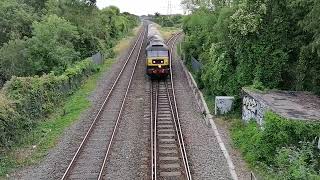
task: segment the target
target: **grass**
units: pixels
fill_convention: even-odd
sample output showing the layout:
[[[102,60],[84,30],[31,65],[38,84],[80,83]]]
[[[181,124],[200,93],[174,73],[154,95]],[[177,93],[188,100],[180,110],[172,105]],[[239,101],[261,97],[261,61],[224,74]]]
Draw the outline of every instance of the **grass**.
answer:
[[[21,140],[22,143],[16,145],[8,152],[1,154],[0,161],[0,179],[4,178],[9,173],[18,168],[39,163],[43,159],[50,149],[56,145],[66,128],[70,126],[79,119],[81,113],[93,105],[88,101],[88,96],[96,87],[99,79],[104,72],[108,71],[116,59],[107,59],[103,65],[101,65],[99,72],[89,77],[84,83],[81,88],[68,98],[66,100],[62,107],[56,109],[56,112],[49,117],[46,121],[41,122],[40,124]],[[127,48],[128,48],[132,39],[137,33],[139,28],[136,28],[128,37],[124,38],[115,46],[114,51],[118,55]]]

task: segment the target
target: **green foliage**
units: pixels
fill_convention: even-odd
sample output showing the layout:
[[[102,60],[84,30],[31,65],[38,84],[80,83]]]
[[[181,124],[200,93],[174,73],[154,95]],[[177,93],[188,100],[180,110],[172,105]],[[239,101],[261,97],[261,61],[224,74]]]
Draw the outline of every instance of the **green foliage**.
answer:
[[[275,159],[275,167],[277,167],[278,173],[274,173],[279,175],[277,176],[279,177],[274,177],[274,175],[271,175],[273,179],[309,179],[318,179],[320,178],[320,174],[316,172],[315,167],[319,166],[319,161],[317,162],[318,157],[314,154],[314,145],[311,143],[302,143],[301,147],[300,148],[294,147],[285,147],[278,150]]]
[[[12,102],[6,98],[3,94],[0,94],[0,141],[1,147],[7,146],[13,142],[16,135],[17,135],[15,131],[12,131],[16,128],[19,128],[19,119],[20,119],[15,109],[13,102]]]
[[[97,69],[89,59],[77,63],[72,67],[68,68],[62,75],[56,76],[53,74],[44,75],[40,77],[39,76],[29,77],[14,77],[9,81],[4,86],[0,108],[0,116],[1,122],[0,127],[3,131],[0,132],[1,139],[0,143],[2,147],[8,147],[27,131],[29,131],[38,123],[49,115],[55,108],[58,105],[71,93],[78,89],[82,81],[97,70]]]
[[[105,57],[110,57],[114,55],[112,48],[118,40],[127,34],[138,22],[138,18],[128,13],[120,13],[120,10],[114,6],[107,7],[102,10],[97,9],[95,0],[31,0],[5,0],[0,2],[0,62],[1,66],[0,71],[0,87],[5,81],[10,80],[11,76],[19,76],[40,75],[53,71],[57,74],[62,73],[68,66],[76,61],[87,58],[98,52],[104,53]]]
[[[202,73],[197,75],[206,90],[213,95],[232,95],[239,96],[242,87],[247,86],[257,87],[261,90],[265,89],[306,90],[320,94],[320,60],[318,44],[319,38],[319,24],[318,22],[320,2],[313,0],[293,0],[280,1],[276,0],[241,0],[230,3],[226,1],[201,1],[201,3],[184,1],[192,4],[192,14],[184,18],[183,23],[183,29],[186,35],[185,40],[182,46],[187,59],[187,63],[190,64],[191,57],[198,59],[204,66]]]
[[[154,18],[153,16],[153,21],[164,27],[178,27],[180,26],[182,22],[182,17],[184,16],[180,15],[165,15],[155,14]]]
[[[30,66],[30,65],[27,58],[27,41],[23,40],[15,39],[17,40],[11,40],[7,43],[4,44],[0,50],[0,72],[1,76],[0,78],[4,81],[11,78],[11,76],[15,75],[18,76],[22,76],[28,74]]]
[[[1,0],[0,3],[0,46],[7,42],[11,39],[13,40],[17,38],[21,38],[25,36],[31,36],[31,25],[33,21],[37,20],[37,16],[34,13],[34,9],[31,7],[23,3],[19,3],[19,1],[17,0]]]
[[[320,176],[319,172],[320,168],[320,151],[315,146],[314,139],[320,135],[320,124],[316,123],[304,122],[296,120],[290,120],[282,118],[279,116],[272,113],[266,113],[264,119],[266,121],[262,130],[254,121],[246,125],[240,122],[233,129],[232,134],[235,145],[241,150],[246,160],[253,166],[257,166],[265,171],[271,169],[273,173],[277,175],[277,176],[282,175],[283,179],[299,179],[300,176]],[[288,155],[291,157],[287,159]],[[292,172],[291,176],[289,172]]]
[[[75,26],[63,19],[55,15],[50,15],[40,22],[35,22],[33,25],[33,37],[30,39],[28,49],[30,53],[29,60],[31,64],[34,74],[38,74],[47,73],[51,71],[56,71],[61,72],[69,65],[73,62],[79,58],[79,54],[75,49],[72,43],[73,40],[79,39],[79,35]]]

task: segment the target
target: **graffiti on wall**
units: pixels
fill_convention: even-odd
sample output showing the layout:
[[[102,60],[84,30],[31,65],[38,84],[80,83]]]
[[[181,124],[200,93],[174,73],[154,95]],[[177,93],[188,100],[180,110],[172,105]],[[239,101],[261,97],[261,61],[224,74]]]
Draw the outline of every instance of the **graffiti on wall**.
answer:
[[[227,96],[216,96],[215,101],[215,115],[220,114],[225,114],[231,111],[232,109],[234,98],[235,97]]]
[[[252,119],[257,121],[258,124],[261,125],[263,124],[263,117],[266,107],[258,101],[253,98],[250,96],[244,96],[243,98],[243,102],[242,119],[245,120],[247,122]]]

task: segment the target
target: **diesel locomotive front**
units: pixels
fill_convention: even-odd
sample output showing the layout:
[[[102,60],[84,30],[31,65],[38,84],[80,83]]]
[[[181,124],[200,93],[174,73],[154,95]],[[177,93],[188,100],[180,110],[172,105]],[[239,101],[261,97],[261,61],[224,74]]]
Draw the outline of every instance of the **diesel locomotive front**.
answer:
[[[149,77],[154,78],[166,78],[170,73],[170,60],[169,49],[165,43],[155,24],[153,23],[152,23],[148,25],[148,35],[147,39],[146,56],[146,72]]]

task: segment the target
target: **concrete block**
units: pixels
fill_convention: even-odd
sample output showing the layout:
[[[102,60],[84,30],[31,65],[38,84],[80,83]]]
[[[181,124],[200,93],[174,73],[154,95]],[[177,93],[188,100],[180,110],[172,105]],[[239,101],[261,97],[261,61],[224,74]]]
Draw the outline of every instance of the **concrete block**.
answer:
[[[215,99],[215,115],[222,114],[224,114],[230,112],[232,108],[234,100],[234,97],[232,96],[216,96]]]

